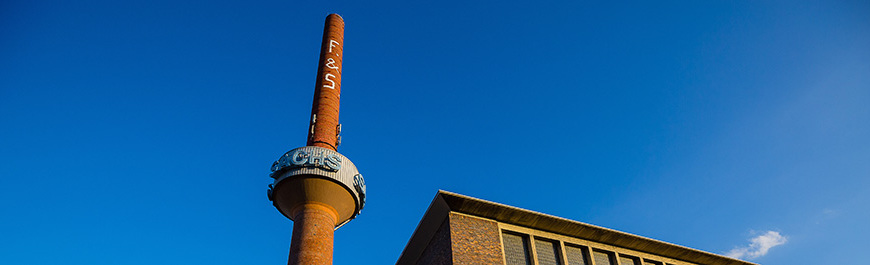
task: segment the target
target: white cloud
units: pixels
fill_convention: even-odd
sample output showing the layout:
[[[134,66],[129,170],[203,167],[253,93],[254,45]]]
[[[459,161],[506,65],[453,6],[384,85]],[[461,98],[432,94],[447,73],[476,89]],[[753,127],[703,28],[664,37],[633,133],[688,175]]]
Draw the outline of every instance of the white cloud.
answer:
[[[787,238],[778,232],[772,231],[768,231],[758,236],[751,238],[749,246],[743,247],[737,247],[731,250],[725,255],[734,258],[741,259],[746,258],[751,259],[760,257],[766,255],[771,248],[787,243]]]

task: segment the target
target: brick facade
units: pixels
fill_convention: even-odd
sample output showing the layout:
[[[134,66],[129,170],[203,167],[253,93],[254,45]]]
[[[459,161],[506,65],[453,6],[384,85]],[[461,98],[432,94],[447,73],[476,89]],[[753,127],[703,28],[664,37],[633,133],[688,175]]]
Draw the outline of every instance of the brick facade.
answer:
[[[523,245],[519,250],[509,241],[511,257],[521,264],[590,264],[595,261],[598,265],[605,264],[709,265],[758,265],[752,263],[601,227],[444,191],[439,191],[399,258],[396,265],[505,264],[502,237],[508,238],[509,234]]]
[[[501,247],[500,232],[497,223],[489,220],[477,218],[451,212],[449,215],[449,220],[451,243],[453,254],[453,264],[503,264],[503,260]]]
[[[463,215],[451,212],[435,233],[416,263],[418,265],[488,264],[503,264],[499,230],[497,222]]]
[[[449,220],[445,220],[438,229],[433,237],[424,250],[416,264],[421,265],[451,265],[453,260],[451,246]]]

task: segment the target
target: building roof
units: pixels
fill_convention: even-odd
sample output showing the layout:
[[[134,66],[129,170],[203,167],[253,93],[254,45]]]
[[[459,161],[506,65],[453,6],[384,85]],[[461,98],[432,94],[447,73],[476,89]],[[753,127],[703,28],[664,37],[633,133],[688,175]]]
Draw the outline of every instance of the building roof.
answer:
[[[712,253],[602,227],[524,209],[445,191],[439,190],[423,217],[396,264],[413,264],[421,254],[438,228],[451,211],[485,218],[500,222],[549,232],[619,247],[699,264],[752,265],[752,263]]]

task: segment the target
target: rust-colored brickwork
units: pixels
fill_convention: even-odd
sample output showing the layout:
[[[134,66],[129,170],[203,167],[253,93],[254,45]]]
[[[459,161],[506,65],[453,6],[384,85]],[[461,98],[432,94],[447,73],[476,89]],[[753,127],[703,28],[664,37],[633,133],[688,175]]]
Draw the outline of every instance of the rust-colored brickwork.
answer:
[[[305,204],[295,211],[294,223],[288,262],[289,265],[331,265],[333,257],[334,228],[336,224],[337,214],[327,205],[313,204]]]
[[[344,23],[342,18],[336,14],[330,14],[326,19],[317,76],[307,145],[337,150],[337,141],[339,118],[339,104],[340,100]]]
[[[294,222],[288,265],[332,265],[334,230],[337,223],[351,217],[356,206],[353,194],[347,193],[340,183],[325,180],[312,173],[313,175],[296,175],[281,182],[275,187],[275,206],[283,212],[290,208],[289,216]],[[343,20],[338,14],[331,14],[326,17],[316,80],[307,145],[336,150],[338,145],[339,123],[339,103],[340,99],[344,24]],[[283,193],[278,187],[289,187],[293,189]],[[341,210],[340,216],[336,209]]]
[[[445,220],[430,241],[421,255],[416,264],[421,265],[449,265],[453,264],[452,261],[450,234],[449,220]]]
[[[450,237],[452,250],[453,264],[503,264],[503,260],[501,248],[500,233],[497,223],[489,220],[471,217],[451,212],[449,215]]]

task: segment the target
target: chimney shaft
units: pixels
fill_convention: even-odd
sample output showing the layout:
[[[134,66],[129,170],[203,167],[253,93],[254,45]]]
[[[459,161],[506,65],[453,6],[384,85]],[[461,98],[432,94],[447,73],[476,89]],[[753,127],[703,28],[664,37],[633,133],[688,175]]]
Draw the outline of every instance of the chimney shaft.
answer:
[[[366,190],[365,180],[350,159],[337,152],[339,125],[339,102],[340,98],[344,23],[338,14],[329,14],[326,19],[319,61],[308,137],[306,146],[295,148],[285,153],[272,163],[270,178],[275,178],[267,191],[267,196],[279,212],[294,221],[288,265],[332,265],[334,231],[359,215],[365,204]]]
[[[307,145],[326,148],[336,151],[338,143],[339,108],[341,85],[344,23],[342,18],[336,14],[330,14],[326,19],[317,74]]]

